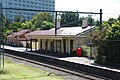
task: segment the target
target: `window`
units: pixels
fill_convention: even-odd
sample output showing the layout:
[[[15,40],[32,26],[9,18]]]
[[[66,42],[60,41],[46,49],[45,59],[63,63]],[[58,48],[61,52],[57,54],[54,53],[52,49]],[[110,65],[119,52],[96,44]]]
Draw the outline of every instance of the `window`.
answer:
[[[27,17],[27,19],[30,19],[30,17]]]
[[[31,8],[34,8],[34,6],[31,6]]]
[[[54,4],[56,2],[53,1],[52,3]]]
[[[15,7],[17,4],[18,3],[14,3]]]
[[[31,4],[34,4],[34,2],[31,2]]]
[[[21,15],[23,13],[21,12],[17,13]]]
[[[30,3],[30,1],[27,1],[27,3]]]
[[[24,15],[26,15],[26,12],[23,12]]]
[[[9,3],[9,5],[12,5],[12,3]]]
[[[23,3],[26,3],[26,1],[23,1]]]
[[[30,13],[27,13],[27,15],[30,15]]]
[[[14,14],[17,14],[17,12],[14,12]]]
[[[21,2],[21,0],[18,0],[18,2]]]
[[[34,3],[37,5],[37,2]]]
[[[30,5],[27,5],[27,7],[30,7]]]
[[[18,6],[21,6],[21,4],[18,4]]]
[[[34,13],[31,13],[31,15],[34,15]]]
[[[26,7],[25,3],[24,5],[23,3],[23,7]]]
[[[12,13],[12,11],[9,11],[9,13]]]

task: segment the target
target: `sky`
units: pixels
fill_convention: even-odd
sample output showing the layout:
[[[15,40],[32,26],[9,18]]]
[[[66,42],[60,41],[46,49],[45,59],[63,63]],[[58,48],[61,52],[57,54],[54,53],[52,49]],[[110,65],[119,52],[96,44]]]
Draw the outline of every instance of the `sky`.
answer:
[[[55,0],[55,10],[58,11],[72,11],[87,12],[100,12],[100,9],[102,9],[103,13],[103,20],[108,20],[110,18],[117,18],[118,16],[119,14],[120,16],[120,0]],[[94,18],[99,19],[99,15],[93,15]]]

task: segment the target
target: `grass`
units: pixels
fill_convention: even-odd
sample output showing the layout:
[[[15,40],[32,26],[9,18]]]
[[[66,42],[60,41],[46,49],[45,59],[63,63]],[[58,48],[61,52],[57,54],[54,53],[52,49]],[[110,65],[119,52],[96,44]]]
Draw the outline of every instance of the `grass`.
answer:
[[[58,76],[57,76],[54,74],[52,74],[48,72],[41,70],[37,68],[33,68],[33,67],[22,64],[19,64],[11,62],[12,61],[5,60],[5,67],[3,71],[0,71],[0,80],[64,80],[62,77]]]

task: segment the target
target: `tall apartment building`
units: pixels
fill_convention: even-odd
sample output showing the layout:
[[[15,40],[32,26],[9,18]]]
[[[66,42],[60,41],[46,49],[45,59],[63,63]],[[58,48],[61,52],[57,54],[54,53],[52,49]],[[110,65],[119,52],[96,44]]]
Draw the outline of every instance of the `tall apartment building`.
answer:
[[[0,0],[0,3],[2,3],[3,8],[15,8],[26,9],[41,10],[49,10],[54,11],[55,9],[55,0]],[[24,11],[14,10],[10,10],[4,9],[3,11],[4,15],[12,21],[14,21],[15,16],[21,15],[22,16],[27,20],[30,20],[33,16],[34,15],[38,12],[30,11]]]

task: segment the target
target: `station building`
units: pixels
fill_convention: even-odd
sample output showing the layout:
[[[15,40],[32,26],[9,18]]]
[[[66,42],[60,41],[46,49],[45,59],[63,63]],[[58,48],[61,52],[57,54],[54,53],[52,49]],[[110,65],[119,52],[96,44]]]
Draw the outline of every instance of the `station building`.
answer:
[[[31,42],[32,49],[37,50],[46,50],[58,52],[63,53],[70,53],[74,51],[78,48],[87,43],[87,40],[89,36],[87,35],[90,35],[90,30],[91,28],[89,27],[85,29],[82,29],[82,27],[62,27],[57,30],[57,34],[55,34],[55,30],[54,28],[49,30],[37,30],[30,33],[26,34],[25,35],[27,39],[31,39],[30,43]]]
[[[25,30],[19,31],[20,32],[13,34],[17,37],[11,38],[13,39],[12,42],[15,38],[16,39],[18,40],[17,44],[19,47],[19,44],[23,44],[23,46],[27,48],[31,48],[31,50],[36,50],[34,51],[42,50],[49,51],[53,52],[52,51],[60,53],[71,53],[77,49],[78,48],[82,46],[82,45],[86,45],[86,44],[88,40],[88,38],[92,29],[94,28],[92,27],[93,28],[88,27],[84,29],[81,27],[61,27],[57,30],[57,34],[55,34],[55,28],[53,28],[49,30],[38,30],[30,32],[30,31],[27,32],[20,35],[16,35],[16,34],[20,33]],[[9,42],[9,44],[11,40],[10,35],[8,35],[7,38],[7,42]],[[24,34],[24,38],[20,36],[23,36]]]

